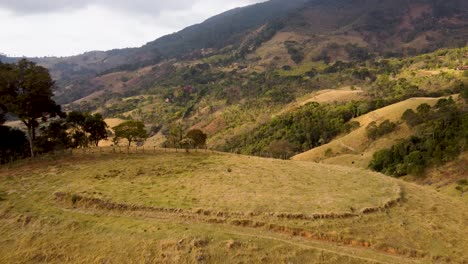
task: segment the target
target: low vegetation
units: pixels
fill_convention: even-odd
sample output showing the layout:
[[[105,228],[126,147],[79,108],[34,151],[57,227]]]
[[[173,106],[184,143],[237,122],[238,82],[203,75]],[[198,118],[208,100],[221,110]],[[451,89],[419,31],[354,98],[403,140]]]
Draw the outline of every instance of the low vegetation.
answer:
[[[378,124],[374,121],[372,122],[366,127],[367,137],[372,140],[375,140],[383,136],[392,132],[396,129],[398,125],[395,123],[387,119],[388,120],[384,120],[381,124],[377,125]]]

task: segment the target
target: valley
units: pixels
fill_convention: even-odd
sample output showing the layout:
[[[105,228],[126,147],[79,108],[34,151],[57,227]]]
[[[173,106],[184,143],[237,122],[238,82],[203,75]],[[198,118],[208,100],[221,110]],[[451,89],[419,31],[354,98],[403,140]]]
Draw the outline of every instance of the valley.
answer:
[[[69,57],[12,58],[0,54],[0,263],[389,263],[468,263],[468,1],[458,0],[288,0],[271,0],[230,10],[174,33],[151,41],[140,47],[89,52]]]

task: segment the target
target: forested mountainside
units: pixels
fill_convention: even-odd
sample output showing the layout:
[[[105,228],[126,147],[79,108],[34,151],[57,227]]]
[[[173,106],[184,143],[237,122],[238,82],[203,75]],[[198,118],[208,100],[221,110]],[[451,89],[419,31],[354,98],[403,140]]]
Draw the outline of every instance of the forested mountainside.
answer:
[[[134,71],[167,62],[180,63],[219,55],[223,63],[231,65],[242,63],[254,64],[258,61],[257,50],[263,48],[272,54],[264,54],[262,64],[266,68],[277,68],[289,63],[293,65],[313,61],[333,62],[337,60],[351,61],[368,59],[370,55],[390,57],[412,55],[429,52],[446,47],[463,47],[468,39],[467,2],[462,0],[436,1],[421,0],[417,1],[401,0],[394,1],[358,0],[303,0],[285,1],[273,0],[229,11],[170,35],[162,37],[141,47],[107,51],[95,51],[76,56],[63,58],[40,58],[34,59],[50,69],[54,78],[58,80],[57,100],[61,103],[69,103],[87,96],[94,92],[104,90],[109,87],[96,80],[95,76],[122,71]],[[292,59],[284,60],[276,55],[285,46]],[[267,46],[267,42],[273,39],[277,40]],[[12,60],[4,57],[2,61],[7,62]]]

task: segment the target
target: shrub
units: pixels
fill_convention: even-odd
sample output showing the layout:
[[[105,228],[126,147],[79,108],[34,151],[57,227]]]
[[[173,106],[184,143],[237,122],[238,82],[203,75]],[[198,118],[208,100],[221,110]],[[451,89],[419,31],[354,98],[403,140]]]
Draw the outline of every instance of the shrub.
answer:
[[[289,142],[285,140],[276,140],[271,142],[268,148],[268,150],[271,154],[273,158],[288,158],[294,155],[294,145]]]
[[[397,125],[397,124],[388,120],[384,120],[381,124],[377,126],[376,121],[372,122],[368,125],[366,129],[367,135],[369,139],[375,140],[383,136],[392,132],[396,129]]]

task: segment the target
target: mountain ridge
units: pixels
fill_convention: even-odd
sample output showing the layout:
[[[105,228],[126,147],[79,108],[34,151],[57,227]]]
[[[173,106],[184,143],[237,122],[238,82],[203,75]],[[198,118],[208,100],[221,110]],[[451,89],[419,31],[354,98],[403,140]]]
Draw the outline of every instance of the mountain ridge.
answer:
[[[207,19],[203,22],[185,28],[178,32],[161,37],[138,48],[115,49],[107,51],[93,51],[71,57],[57,58],[33,58],[31,59],[50,69],[54,78],[58,80],[57,100],[61,103],[71,103],[103,88],[90,80],[97,75],[121,71],[132,71],[173,59],[179,61],[194,60],[218,54],[226,54],[231,57],[228,63],[243,62],[248,54],[255,54],[255,50],[281,32],[291,32],[301,37],[300,41],[292,39],[287,51],[295,53],[294,63],[298,63],[309,54],[316,60],[323,59],[327,60],[365,58],[367,52],[373,53],[377,56],[398,56],[428,52],[443,47],[464,46],[468,41],[468,4],[462,0],[437,1],[421,0],[417,1],[334,0],[330,1],[314,0],[300,0],[288,1],[272,0],[240,8],[232,9]],[[333,55],[346,53],[344,46],[332,46],[335,42],[352,43],[360,48],[354,48],[354,57],[348,58]],[[4,62],[14,62],[17,58],[0,57]],[[265,67],[279,67],[284,66],[267,63]],[[63,96],[70,92],[72,96]]]

